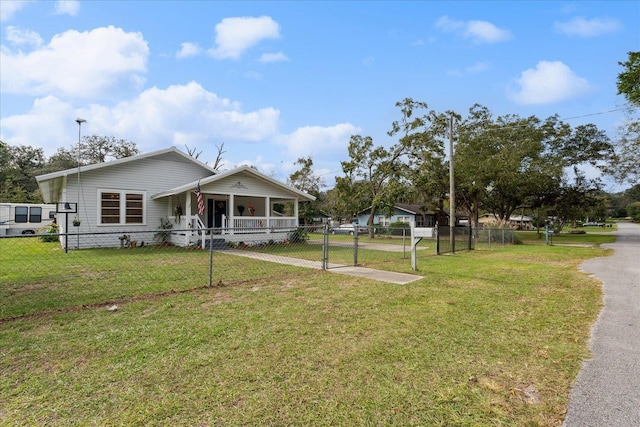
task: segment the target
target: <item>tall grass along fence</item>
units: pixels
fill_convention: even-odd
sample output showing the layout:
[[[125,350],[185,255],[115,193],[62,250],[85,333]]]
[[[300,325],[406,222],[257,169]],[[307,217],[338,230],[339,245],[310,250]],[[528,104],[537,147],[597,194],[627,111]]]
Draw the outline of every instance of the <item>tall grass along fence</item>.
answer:
[[[327,226],[274,229],[211,229],[202,231],[166,229],[150,232],[115,232],[26,235],[22,236],[0,236],[0,319],[30,314],[42,310],[54,310],[78,300],[90,305],[96,301],[121,301],[136,295],[187,291],[202,287],[224,286],[282,278],[288,276],[295,280],[302,274],[354,265],[378,267],[385,262],[385,269],[410,272],[411,247],[409,231],[377,227],[374,240],[363,234],[333,235]],[[417,246],[417,256],[425,259],[447,251],[449,235],[439,232],[433,239],[423,239]],[[468,232],[456,229],[456,250],[470,249]],[[20,301],[36,288],[45,296],[36,302]],[[8,307],[22,307],[21,312],[14,312]]]

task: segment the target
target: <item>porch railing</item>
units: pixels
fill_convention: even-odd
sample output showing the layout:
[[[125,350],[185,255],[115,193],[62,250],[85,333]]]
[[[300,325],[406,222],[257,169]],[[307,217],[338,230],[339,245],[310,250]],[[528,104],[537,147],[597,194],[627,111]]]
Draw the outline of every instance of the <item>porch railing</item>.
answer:
[[[295,228],[297,225],[297,221],[295,217],[280,217],[276,218],[258,217],[253,216],[251,217],[235,217],[233,220],[233,224],[232,228],[237,232],[243,229],[248,229],[254,232],[261,229],[265,229],[265,233],[269,228],[283,228],[288,227]]]

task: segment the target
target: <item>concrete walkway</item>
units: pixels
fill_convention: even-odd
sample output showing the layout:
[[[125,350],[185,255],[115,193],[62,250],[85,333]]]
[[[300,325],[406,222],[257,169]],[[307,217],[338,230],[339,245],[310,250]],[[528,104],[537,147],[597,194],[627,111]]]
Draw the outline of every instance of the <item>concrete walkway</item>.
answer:
[[[640,427],[640,225],[627,223],[618,223],[616,243],[602,246],[615,250],[612,256],[587,260],[582,264],[581,268],[603,283],[604,299],[604,307],[592,330],[590,347],[593,355],[592,359],[585,361],[570,394],[568,410],[563,426],[568,427]]]
[[[424,277],[411,274],[386,271],[368,268],[342,265],[330,263],[327,271],[334,273],[367,278],[375,280],[404,285],[421,279]],[[283,256],[236,250],[225,250],[224,253],[266,261],[308,268],[322,270],[322,262],[301,259]]]

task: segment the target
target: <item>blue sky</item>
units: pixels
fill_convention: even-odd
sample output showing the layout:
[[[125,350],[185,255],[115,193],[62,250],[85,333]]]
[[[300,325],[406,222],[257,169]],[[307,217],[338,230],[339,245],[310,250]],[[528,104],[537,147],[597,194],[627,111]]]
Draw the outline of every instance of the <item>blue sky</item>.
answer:
[[[486,106],[497,116],[507,114],[545,118],[557,114],[573,126],[592,122],[614,139],[616,127],[623,119],[624,99],[616,94],[616,78],[629,51],[640,51],[640,1],[464,1],[277,2],[261,1],[1,1],[0,6],[0,139],[9,144],[43,148],[46,155],[77,143],[78,126],[74,119],[83,117],[82,135],[104,135],[134,141],[143,152],[175,146],[186,151],[185,145],[203,152],[199,159],[211,163],[223,142],[226,169],[242,164],[255,165],[259,170],[283,180],[296,169],[293,164],[298,157],[313,157],[315,170],[332,186],[334,177],[341,174],[340,161],[348,159],[347,146],[351,135],[371,136],[375,144],[388,146],[396,142],[386,135],[393,121],[401,118],[395,103],[407,97],[422,101],[438,112],[453,110],[463,115],[476,103]]]

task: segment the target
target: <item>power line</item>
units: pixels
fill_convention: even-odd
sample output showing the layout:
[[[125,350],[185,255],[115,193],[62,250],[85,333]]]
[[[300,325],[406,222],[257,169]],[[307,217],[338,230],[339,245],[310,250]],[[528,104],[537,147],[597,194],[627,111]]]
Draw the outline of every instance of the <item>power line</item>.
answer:
[[[591,116],[600,115],[616,112],[625,110],[625,108],[620,108],[616,109],[593,113],[591,113],[579,116],[565,118],[561,118],[561,120],[569,120],[587,117]]]

